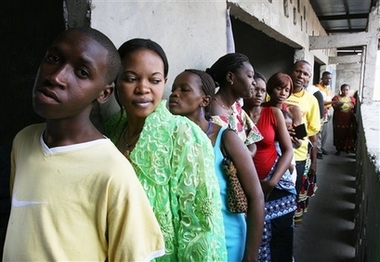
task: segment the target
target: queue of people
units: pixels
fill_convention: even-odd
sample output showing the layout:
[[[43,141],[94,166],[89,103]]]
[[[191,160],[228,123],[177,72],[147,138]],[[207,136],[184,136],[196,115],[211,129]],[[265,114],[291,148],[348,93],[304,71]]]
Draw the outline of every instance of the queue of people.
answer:
[[[178,74],[173,83],[168,101],[163,98],[169,67],[165,52],[159,44],[149,39],[134,38],[125,42],[117,49],[104,33],[90,28],[73,28],[62,32],[51,45],[40,65],[33,90],[33,107],[36,113],[46,119],[46,123],[26,127],[15,137],[12,150],[11,181],[12,206],[4,248],[3,261],[80,261],[274,261],[293,261],[293,227],[300,224],[316,182],[317,138],[321,128],[320,111],[317,99],[305,90],[311,76],[312,67],[306,60],[297,61],[288,74],[279,71],[268,79],[256,71],[247,56],[238,52],[222,56],[206,70],[188,69]],[[338,152],[354,150],[352,116],[355,100],[348,96],[349,85],[342,85],[341,94],[324,103],[334,108],[334,143]],[[247,212],[234,213],[229,210],[227,198],[230,188],[222,166],[226,154],[230,156],[248,204]],[[104,134],[91,122],[90,115],[94,107],[105,102],[113,94],[121,109],[104,122]],[[297,127],[304,124],[305,134],[299,135]],[[335,131],[348,136],[336,138]]]

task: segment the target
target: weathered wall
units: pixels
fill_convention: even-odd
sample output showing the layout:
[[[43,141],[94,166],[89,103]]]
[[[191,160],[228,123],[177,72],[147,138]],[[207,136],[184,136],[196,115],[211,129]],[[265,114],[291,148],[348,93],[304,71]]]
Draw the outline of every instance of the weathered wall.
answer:
[[[328,55],[334,50],[321,50],[309,51],[309,35],[326,35],[326,34],[311,6],[309,2],[307,1],[289,1],[287,6],[284,5],[284,1],[272,1],[272,4],[268,1],[245,1],[233,0],[228,2],[231,7],[231,14],[260,31],[276,40],[296,49],[304,49],[296,55],[295,59],[305,59],[313,64],[315,59],[325,64],[328,64]],[[297,2],[301,5],[297,7]]]
[[[295,6],[298,1],[293,1],[287,8],[287,15],[282,1],[274,1],[270,3],[266,1],[222,1],[218,0],[204,1],[161,1],[153,2],[122,0],[116,2],[111,0],[102,1],[94,0],[91,6],[91,26],[105,32],[114,42],[119,47],[125,40],[136,37],[149,38],[159,43],[167,53],[170,65],[169,78],[164,96],[166,98],[169,94],[170,87],[175,76],[184,69],[189,67],[204,69],[210,66],[218,58],[226,53],[226,7],[231,6],[231,15],[266,35],[275,41],[284,45],[284,49],[303,49],[302,58],[313,64],[315,58],[324,63],[328,62],[328,50],[308,51],[308,36],[325,34],[308,1],[300,1],[300,7]],[[268,74],[273,73],[278,69],[282,70],[294,61],[294,56],[292,61],[279,61],[274,67],[268,64]],[[239,45],[247,47],[254,39],[249,38],[239,41]],[[108,110],[114,111],[113,102]],[[266,45],[266,40],[256,45]],[[288,58],[290,51],[282,57]],[[257,65],[259,69],[262,65]]]
[[[202,1],[196,2],[188,0],[180,1],[131,1],[127,0],[111,1],[112,0],[100,1],[96,0],[92,2],[92,11],[91,26],[105,32],[114,42],[118,48],[125,40],[137,37],[152,39],[161,45],[167,54],[169,62],[169,78],[166,90],[170,90],[171,84],[175,76],[186,68],[197,68],[204,69],[208,67],[222,55],[226,53],[226,3],[223,1]]]
[[[101,1],[96,0],[92,2],[92,9],[91,26],[107,34],[118,48],[125,41],[135,37],[152,39],[161,45],[166,52],[169,62],[169,74],[164,97],[167,98],[170,93],[172,83],[176,75],[188,68],[206,69],[221,56],[225,54],[227,46],[226,41],[226,2],[213,0],[196,2],[188,0],[180,1],[135,1],[125,0],[113,1],[111,0]],[[113,100],[105,105],[105,118],[109,113],[118,109]]]
[[[350,85],[351,89],[351,93],[353,93],[358,90],[359,90],[361,75],[361,64],[357,63],[353,64],[349,64],[337,65],[336,80],[335,90],[335,94],[338,94],[340,90],[340,86],[345,83]]]
[[[357,158],[357,180],[355,228],[356,238],[356,262],[376,261],[380,261],[380,214],[379,210],[380,206],[379,202],[380,196],[380,151],[379,130],[380,108],[380,102],[369,104],[362,104],[358,113],[359,132],[358,141],[356,152]]]

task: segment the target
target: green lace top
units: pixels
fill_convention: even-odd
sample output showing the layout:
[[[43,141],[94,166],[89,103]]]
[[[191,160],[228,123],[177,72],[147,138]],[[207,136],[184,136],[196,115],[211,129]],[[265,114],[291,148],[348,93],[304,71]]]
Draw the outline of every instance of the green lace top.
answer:
[[[156,261],[226,261],[225,235],[221,210],[221,202],[218,183],[214,168],[213,149],[210,141],[200,128],[185,117],[172,115],[165,107],[167,101],[163,100],[154,112],[147,117],[142,131],[135,147],[130,156],[130,160],[147,195],[165,238],[166,255]],[[108,120],[105,126],[106,134],[116,145],[126,125],[127,116],[120,112]]]

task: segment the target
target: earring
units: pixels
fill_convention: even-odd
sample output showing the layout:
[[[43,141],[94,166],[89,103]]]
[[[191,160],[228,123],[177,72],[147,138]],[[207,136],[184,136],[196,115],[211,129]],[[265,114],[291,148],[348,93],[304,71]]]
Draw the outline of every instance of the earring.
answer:
[[[233,85],[233,82],[231,80],[230,85]]]

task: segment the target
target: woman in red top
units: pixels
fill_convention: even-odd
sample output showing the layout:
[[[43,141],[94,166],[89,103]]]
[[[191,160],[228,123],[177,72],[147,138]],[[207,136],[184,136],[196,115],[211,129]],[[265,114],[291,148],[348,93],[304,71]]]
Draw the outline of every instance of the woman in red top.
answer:
[[[264,138],[263,140],[256,142],[257,152],[253,159],[257,170],[266,199],[265,208],[265,217],[264,232],[259,254],[259,261],[270,261],[274,262],[279,261],[283,262],[292,261],[293,241],[293,216],[296,209],[296,193],[295,186],[288,168],[289,168],[293,155],[293,150],[292,143],[285,122],[283,115],[280,109],[268,106],[264,107],[260,105],[264,100],[266,89],[266,82],[264,77],[256,72],[255,77],[256,84],[254,89],[252,98],[244,100],[244,109],[255,124]],[[277,140],[282,153],[281,156],[276,149],[276,144]]]

